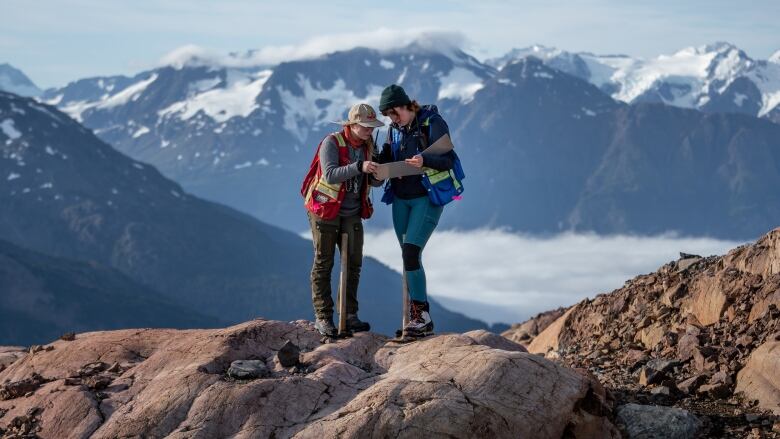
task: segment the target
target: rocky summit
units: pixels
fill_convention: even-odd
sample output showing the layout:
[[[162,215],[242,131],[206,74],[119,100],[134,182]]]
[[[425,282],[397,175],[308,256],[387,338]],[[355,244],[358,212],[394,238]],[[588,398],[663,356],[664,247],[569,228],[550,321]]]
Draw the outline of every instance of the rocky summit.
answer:
[[[0,438],[110,438],[125,437],[220,438],[365,438],[405,437],[620,438],[780,438],[780,227],[752,243],[737,248],[722,256],[705,257],[684,253],[655,272],[633,278],[621,288],[570,307],[542,313],[499,336],[483,330],[434,336],[406,345],[372,332],[337,340],[323,339],[308,320],[286,322],[258,319],[222,329],[136,329],[64,334],[52,343],[27,347],[0,347]]]
[[[2,350],[18,357],[0,373],[0,437],[78,438],[157,437],[186,438],[283,438],[451,437],[618,438],[620,434],[610,419],[611,404],[603,387],[586,371],[568,368],[533,354],[514,342],[485,331],[441,335],[409,344],[399,344],[381,335],[366,333],[335,341],[323,340],[308,321],[283,322],[259,319],[223,329],[197,330],[145,329],[83,333],[30,349],[23,357],[13,348]]]
[[[658,271],[629,280],[622,288],[575,304],[554,320],[546,313],[504,332],[504,336],[527,345],[528,350],[564,365],[589,370],[615,398],[616,423],[628,437],[780,437],[780,231],[779,227],[751,244],[739,247],[720,257],[704,257],[682,253],[680,259],[662,266]]]

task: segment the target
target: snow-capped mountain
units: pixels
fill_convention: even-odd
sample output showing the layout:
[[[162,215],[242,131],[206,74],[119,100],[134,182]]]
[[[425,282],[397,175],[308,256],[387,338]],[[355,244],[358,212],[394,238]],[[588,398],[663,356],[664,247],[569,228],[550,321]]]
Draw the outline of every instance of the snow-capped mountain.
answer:
[[[250,213],[263,220],[297,230],[306,228],[305,216],[300,214],[300,198],[295,194],[303,170],[320,138],[339,127],[332,122],[345,118],[348,107],[359,101],[377,104],[382,88],[391,83],[402,83],[410,94],[422,102],[437,102],[443,108],[468,102],[481,85],[496,72],[458,49],[434,49],[415,43],[400,50],[377,50],[361,48],[273,66],[241,67],[218,65],[197,57],[177,58],[174,63],[131,77],[88,78],[74,82],[60,89],[46,90],[42,100],[58,107],[94,131],[99,136],[133,158],[155,164],[162,172],[196,194],[225,203]]]
[[[42,92],[23,72],[7,63],[0,64],[0,91],[5,91],[28,97],[39,96]]]
[[[613,97],[627,89],[608,80],[620,72],[636,71],[639,61],[628,57],[575,54],[539,47],[513,53],[516,58],[490,67],[456,49],[413,44],[402,49],[382,50],[359,48],[273,65],[250,65],[251,53],[220,61],[200,56],[176,56],[170,64],[130,77],[89,78],[47,92],[43,97],[93,129],[101,138],[136,159],[154,164],[192,193],[236,208],[268,222],[299,233],[308,227],[298,188],[318,142],[328,132],[339,128],[330,122],[344,118],[348,106],[362,100],[377,105],[382,87],[397,82],[422,103],[436,103],[447,120],[466,167],[467,193],[463,201],[451,205],[441,224],[446,227],[476,228],[486,226],[507,227],[530,232],[556,232],[573,229],[615,233],[660,233],[669,230],[731,238],[751,238],[780,222],[780,215],[767,200],[778,195],[774,187],[754,186],[755,181],[777,181],[776,152],[780,126],[751,116],[728,114],[728,94],[713,96],[708,105],[714,116],[707,119],[703,113],[660,104],[652,96],[674,95],[676,89],[665,82],[636,96],[630,105]],[[677,164],[658,159],[658,171],[652,172],[634,159],[650,149],[665,150],[673,158],[678,151],[688,151],[700,158],[707,147],[714,154],[703,167],[686,159]],[[664,183],[664,170],[674,168],[679,175],[702,183],[695,191],[680,191]],[[747,94],[753,81],[742,75],[727,86],[732,92]],[[390,226],[389,209],[378,208],[369,224],[374,227]],[[721,60],[732,59],[734,66],[746,61],[739,52],[721,51]],[[623,192],[627,188],[642,192],[654,210]],[[657,216],[657,206],[668,205],[679,211],[677,216]],[[744,108],[762,101],[758,93],[743,100]],[[723,76],[714,68],[710,85]],[[722,215],[713,210],[715,205],[728,206]],[[746,206],[767,205],[759,210]]]
[[[508,64],[478,92],[470,103],[453,108],[446,115],[466,173],[464,200],[447,207],[441,223],[465,228],[510,227],[524,231],[548,233],[569,230],[592,231],[605,234],[626,233],[659,234],[674,230],[689,235],[749,240],[780,223],[780,132],[780,125],[753,117],[723,113],[712,114],[655,103],[626,104],[612,99],[590,83],[550,67],[533,57]]]
[[[685,108],[695,108],[708,112],[724,112],[741,113],[780,121],[780,56],[777,52],[768,60],[755,60],[746,55],[744,51],[728,43],[719,42],[711,45],[685,48],[671,55],[663,55],[647,60],[621,55],[596,55],[589,53],[574,53],[538,45],[522,49],[515,49],[503,57],[487,62],[499,69],[516,60],[531,56],[539,58],[552,67],[589,81],[614,98],[628,103],[647,102],[658,102]]]

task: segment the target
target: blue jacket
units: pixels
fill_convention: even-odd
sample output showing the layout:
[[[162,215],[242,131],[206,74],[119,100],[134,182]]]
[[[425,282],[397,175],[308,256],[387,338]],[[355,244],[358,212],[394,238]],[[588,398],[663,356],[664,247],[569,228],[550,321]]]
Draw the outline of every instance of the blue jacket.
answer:
[[[406,127],[400,127],[396,124],[391,124],[388,130],[388,138],[376,160],[380,163],[387,163],[395,161],[402,161],[422,152],[442,136],[449,133],[448,125],[440,115],[435,105],[427,105],[422,107],[412,122]],[[385,186],[385,193],[382,200],[390,205],[394,196],[404,199],[410,199],[429,195],[422,183],[422,176],[416,175],[389,179],[391,184]],[[423,155],[423,166],[438,170],[447,170],[452,169],[454,162],[454,152],[441,155]]]

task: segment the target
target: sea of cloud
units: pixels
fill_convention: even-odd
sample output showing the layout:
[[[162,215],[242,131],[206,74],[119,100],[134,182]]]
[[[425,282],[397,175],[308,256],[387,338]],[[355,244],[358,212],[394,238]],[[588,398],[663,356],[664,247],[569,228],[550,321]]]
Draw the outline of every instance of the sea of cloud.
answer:
[[[638,275],[653,272],[666,263],[679,258],[679,252],[698,254],[703,256],[720,255],[743,243],[709,238],[684,237],[673,234],[649,237],[620,235],[604,236],[593,234],[567,233],[546,237],[539,237],[500,230],[479,230],[475,231],[436,231],[423,253],[423,264],[427,274],[429,294],[449,308],[490,323],[513,323],[523,321],[539,312],[562,306],[569,306],[583,299],[620,288],[626,281]],[[375,258],[397,271],[402,271],[401,251],[394,233],[390,230],[366,232],[364,254]]]

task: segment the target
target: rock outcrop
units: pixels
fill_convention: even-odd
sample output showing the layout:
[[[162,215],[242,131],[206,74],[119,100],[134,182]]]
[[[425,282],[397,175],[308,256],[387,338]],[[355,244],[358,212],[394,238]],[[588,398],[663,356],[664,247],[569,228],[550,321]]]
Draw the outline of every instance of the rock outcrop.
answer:
[[[26,351],[23,347],[13,346],[0,346],[0,372],[20,358],[26,355]]]
[[[530,352],[544,355],[568,366],[585,368],[593,373],[603,385],[615,393],[618,405],[634,402],[684,407],[705,419],[703,426],[707,436],[738,435],[758,429],[765,434],[780,436],[772,430],[780,414],[780,360],[778,356],[780,335],[780,230],[775,229],[752,244],[739,247],[720,257],[704,257],[681,253],[681,259],[664,265],[657,272],[635,277],[617,290],[574,305],[530,341],[525,337]]]
[[[738,374],[736,390],[750,398],[756,400],[765,408],[780,416],[780,339],[764,343],[752,353],[746,365]]]
[[[544,330],[567,311],[563,308],[559,308],[554,310],[543,312],[525,322],[518,324],[513,324],[508,330],[504,331],[501,335],[506,338],[527,347],[536,336]]]
[[[0,373],[0,386],[16,390],[0,403],[0,433],[57,438],[169,437],[173,438],[252,437],[435,437],[518,437],[559,438],[620,437],[610,420],[612,403],[602,386],[586,371],[567,368],[526,352],[525,348],[502,337],[482,331],[437,336],[410,344],[397,344],[380,335],[367,333],[325,344],[310,322],[254,320],[237,326],[212,330],[141,329],[77,334],[72,341],[58,340],[15,361]],[[229,376],[228,369],[261,372],[261,378],[242,380]]]

